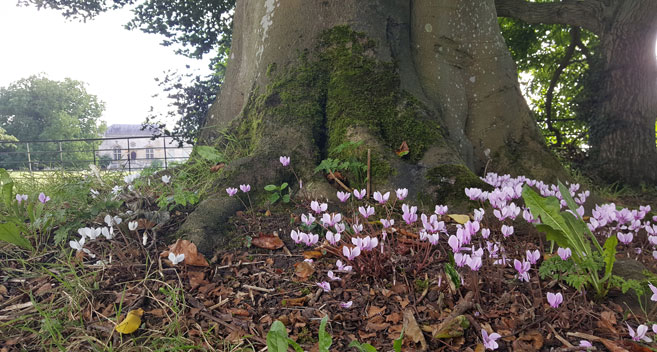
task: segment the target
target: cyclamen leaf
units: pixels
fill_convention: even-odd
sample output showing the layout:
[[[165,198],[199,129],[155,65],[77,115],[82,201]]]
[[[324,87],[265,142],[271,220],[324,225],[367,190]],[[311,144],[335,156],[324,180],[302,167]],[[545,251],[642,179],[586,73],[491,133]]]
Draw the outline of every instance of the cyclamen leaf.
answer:
[[[393,343],[393,351],[396,352],[401,352],[401,348],[403,343],[404,331],[403,327],[400,335],[399,338],[395,339]]]
[[[267,191],[274,191],[278,190],[278,186],[274,185],[267,185],[263,188]]]
[[[523,188],[522,196],[526,204],[529,208],[534,218],[540,218],[542,223],[566,234],[568,230],[566,223],[560,213],[560,201],[555,197],[542,197],[530,188],[526,184]]]
[[[280,189],[282,192],[288,185],[289,184],[285,182],[281,184]]]
[[[325,328],[328,320],[328,316],[325,316],[321,321],[319,331],[319,351],[322,352],[329,352],[329,349],[332,343],[332,339],[331,335],[326,332]]]

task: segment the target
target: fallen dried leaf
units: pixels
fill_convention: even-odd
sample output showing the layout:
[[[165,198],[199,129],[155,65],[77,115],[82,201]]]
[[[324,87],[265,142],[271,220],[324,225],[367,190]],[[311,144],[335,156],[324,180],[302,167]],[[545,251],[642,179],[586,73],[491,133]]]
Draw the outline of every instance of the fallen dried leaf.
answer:
[[[464,315],[459,315],[436,325],[423,326],[422,330],[426,332],[430,332],[433,338],[439,339],[459,337],[459,336],[463,336],[464,330],[471,325],[468,320]]]
[[[314,268],[313,267],[310,263],[304,261],[294,264],[295,268],[295,274],[300,280],[304,281],[308,279],[314,272]]]
[[[232,308],[228,310],[231,315],[243,316],[246,317],[250,315],[248,311],[246,309],[238,308]]]
[[[376,315],[383,313],[386,309],[386,307],[385,306],[381,307],[371,306],[368,308],[367,319],[371,318]]]
[[[308,299],[307,295],[302,297],[296,298],[291,298],[283,299],[281,303],[282,306],[286,307],[303,306],[306,302]]]
[[[258,237],[252,238],[251,244],[255,246],[261,248],[273,250],[282,248],[284,245],[283,241],[279,237],[271,235],[261,235]]]
[[[191,290],[193,290],[202,285],[210,283],[205,279],[205,273],[203,272],[194,271],[190,271],[186,273],[189,280],[191,288]]]
[[[535,351],[536,350],[540,350],[542,347],[544,343],[544,339],[542,335],[537,331],[536,330],[532,330],[527,332],[520,336],[520,340],[529,342]]]
[[[469,215],[457,214],[448,214],[448,217],[460,224],[464,224],[470,220],[470,219]]]
[[[403,313],[403,326],[406,336],[410,338],[413,342],[417,344],[419,342],[421,346],[420,350],[425,352],[427,348],[427,344],[423,334],[418,325],[413,313],[411,309],[406,309]]]
[[[398,156],[401,157],[402,157],[408,154],[409,152],[409,148],[406,141],[403,141],[399,148],[395,151]]]
[[[609,331],[612,335],[617,335],[619,334],[615,326],[617,322],[615,314],[611,311],[605,311],[601,313],[601,319],[597,321],[597,326],[603,330]]]
[[[323,256],[322,252],[318,251],[305,251],[304,250],[303,255],[305,259],[317,259],[322,257]]]
[[[382,331],[388,328],[390,325],[391,324],[383,322],[379,323],[375,323],[370,321],[368,321],[365,328],[368,331]]]
[[[225,163],[220,163],[215,165],[210,168],[210,171],[214,173],[215,172],[219,171],[221,169],[225,166]]]
[[[183,263],[187,265],[194,266],[201,266],[205,267],[209,265],[207,261],[203,255],[198,252],[196,245],[188,240],[184,240],[178,239],[175,243],[169,246],[169,250],[165,250],[159,255],[164,258],[168,257],[169,253],[172,252],[177,255],[178,254],[184,254],[185,256]]]

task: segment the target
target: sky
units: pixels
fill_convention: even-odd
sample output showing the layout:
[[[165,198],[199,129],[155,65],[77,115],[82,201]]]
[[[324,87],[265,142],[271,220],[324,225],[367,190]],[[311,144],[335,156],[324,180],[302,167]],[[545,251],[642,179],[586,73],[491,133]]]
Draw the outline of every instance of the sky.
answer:
[[[5,87],[17,80],[41,73],[54,80],[69,78],[87,83],[87,92],[95,95],[105,103],[105,112],[101,118],[109,125],[117,123],[143,123],[152,105],[158,111],[164,112],[168,103],[166,97],[152,98],[154,94],[162,92],[153,78],[163,77],[166,70],[190,71],[184,67],[189,64],[193,70],[209,74],[208,63],[174,54],[173,48],[160,46],[161,36],[143,33],[137,30],[129,31],[122,28],[132,17],[130,10],[125,9],[104,13],[85,23],[67,20],[56,10],[37,10],[32,7],[16,7],[16,0],[0,0],[0,87]],[[168,121],[169,126],[174,121]]]

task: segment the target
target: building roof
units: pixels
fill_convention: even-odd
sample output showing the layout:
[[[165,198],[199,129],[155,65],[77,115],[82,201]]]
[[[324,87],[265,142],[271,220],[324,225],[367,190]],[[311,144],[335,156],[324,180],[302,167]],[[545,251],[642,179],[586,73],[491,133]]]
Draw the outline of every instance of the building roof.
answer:
[[[143,130],[141,124],[113,124],[109,126],[104,134],[104,137],[132,136],[151,136],[155,134],[161,132],[156,127],[150,126]]]

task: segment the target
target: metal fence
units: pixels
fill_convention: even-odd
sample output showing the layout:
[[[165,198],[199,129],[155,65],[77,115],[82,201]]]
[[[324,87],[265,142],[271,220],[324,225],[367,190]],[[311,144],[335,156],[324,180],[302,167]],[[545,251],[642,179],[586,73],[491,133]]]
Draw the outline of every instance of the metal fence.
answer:
[[[167,168],[173,163],[178,163],[187,160],[192,149],[191,145],[179,146],[178,142],[173,140],[173,136],[154,137],[150,136],[132,136],[128,137],[116,137],[81,139],[43,140],[12,142],[0,142],[0,167],[8,170],[33,172],[38,171],[63,170],[74,171],[87,169],[91,163],[102,169],[109,170],[133,171],[148,168]]]

